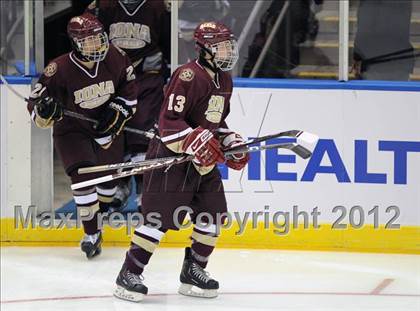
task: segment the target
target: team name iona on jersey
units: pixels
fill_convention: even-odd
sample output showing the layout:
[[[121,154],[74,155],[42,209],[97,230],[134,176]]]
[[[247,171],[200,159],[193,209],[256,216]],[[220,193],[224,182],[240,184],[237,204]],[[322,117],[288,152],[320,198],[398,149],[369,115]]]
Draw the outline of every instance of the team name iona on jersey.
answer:
[[[121,48],[126,49],[136,49],[144,47],[147,43],[151,43],[151,39],[150,30],[149,26],[136,23],[126,22],[121,22],[117,23],[111,24],[110,29],[110,39],[113,44]]]
[[[93,109],[105,103],[110,99],[111,95],[115,93],[114,83],[110,80],[108,81],[101,82],[98,84],[94,84],[83,88],[74,92],[75,104],[83,108],[88,109]]]
[[[222,116],[224,108],[224,97],[219,95],[212,95],[210,99],[209,100],[209,104],[207,109],[205,113],[206,117],[206,118],[209,122],[216,123],[220,123]]]

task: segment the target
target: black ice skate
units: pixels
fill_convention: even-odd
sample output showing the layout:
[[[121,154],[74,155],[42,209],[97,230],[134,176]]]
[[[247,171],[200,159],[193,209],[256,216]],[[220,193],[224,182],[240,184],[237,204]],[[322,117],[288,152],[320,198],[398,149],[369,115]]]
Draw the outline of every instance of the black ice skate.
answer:
[[[181,285],[180,286],[178,292],[183,295],[206,298],[212,298],[217,297],[218,293],[219,283],[215,280],[209,277],[209,275],[194,259],[191,255],[191,250],[188,246],[185,250],[185,256],[182,269],[180,276]]]
[[[88,235],[86,233],[80,245],[81,246],[81,250],[85,253],[88,259],[90,259],[100,254],[102,249],[101,245],[102,243],[102,235],[101,231],[100,231],[95,234],[91,235]]]
[[[118,297],[118,298],[135,302],[139,302],[143,299],[144,295],[147,295],[148,289],[143,283],[143,276],[135,274],[131,272],[123,265],[123,266],[116,280],[117,287],[114,291],[114,296]]]

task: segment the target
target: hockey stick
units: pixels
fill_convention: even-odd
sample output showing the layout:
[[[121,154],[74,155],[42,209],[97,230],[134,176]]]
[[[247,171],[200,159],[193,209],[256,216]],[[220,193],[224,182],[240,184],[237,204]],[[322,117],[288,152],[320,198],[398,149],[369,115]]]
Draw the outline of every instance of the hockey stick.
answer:
[[[121,178],[144,173],[144,172],[156,169],[167,167],[167,171],[172,165],[183,163],[194,159],[194,155],[181,155],[183,156],[178,156],[154,159],[143,161],[137,163],[119,163],[127,166],[125,168],[133,167],[131,170],[123,171],[82,182],[76,183],[71,185],[71,189],[75,190],[110,181]],[[240,152],[248,153],[271,149],[276,149],[280,148],[295,151],[296,149],[300,149],[305,152],[306,158],[310,157],[312,153],[307,149],[295,143],[279,143],[268,145],[254,146],[243,148]],[[231,155],[239,152],[239,149],[224,152],[225,155]],[[86,170],[82,173],[87,173]],[[88,173],[94,172],[92,170]],[[91,169],[90,167],[85,169]],[[125,165],[130,164],[130,166]]]
[[[234,147],[225,151],[225,155],[234,154],[234,153],[251,152],[249,145],[265,141],[266,140],[278,137],[287,136],[293,136],[297,137],[297,135],[301,136],[303,134],[306,136],[311,138],[311,142],[313,141],[317,142],[318,138],[316,135],[306,132],[295,130],[291,130],[261,137],[255,139],[249,140],[242,144]],[[155,162],[154,159],[135,163],[131,162],[120,163],[105,165],[95,166],[91,167],[81,168],[78,171],[79,174],[83,174],[113,170],[130,168],[148,165]],[[299,144],[281,143],[280,144],[276,144],[277,148],[289,149],[290,150],[302,158],[305,159],[309,158],[312,154],[310,150]],[[174,157],[170,157],[168,158],[160,158],[163,159],[170,159]],[[263,147],[266,149],[271,149],[269,148]],[[306,139],[307,141],[310,139]]]
[[[65,117],[66,116],[68,116],[73,118],[90,122],[94,124],[98,124],[98,121],[94,119],[87,117],[82,114],[72,111],[65,109],[63,109]],[[124,127],[125,131],[141,135],[151,139],[158,136],[154,134],[153,133],[133,128],[129,127]],[[29,99],[20,94],[12,87],[9,84],[6,80],[3,75],[0,74],[0,79],[11,92],[21,99],[26,102],[29,102]]]
[[[290,150],[299,156],[304,159],[308,159],[312,154],[312,152],[306,148],[296,143],[280,143],[276,144],[261,146],[252,146],[252,147],[240,145],[238,148],[234,148],[230,149],[223,154],[227,156],[237,153],[246,153],[275,148],[286,149]],[[127,162],[105,165],[95,166],[82,168],[78,169],[78,174],[83,174],[100,172],[112,170],[119,170],[137,167],[147,166],[156,163],[156,159],[152,159],[139,162]],[[159,158],[160,161],[170,160],[176,157],[167,157],[165,158]]]

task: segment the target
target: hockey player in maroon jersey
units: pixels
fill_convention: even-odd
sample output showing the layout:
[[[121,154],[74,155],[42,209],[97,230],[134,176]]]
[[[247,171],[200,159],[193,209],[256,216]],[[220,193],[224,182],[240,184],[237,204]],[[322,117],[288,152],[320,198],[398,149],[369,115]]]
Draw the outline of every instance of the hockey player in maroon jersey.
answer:
[[[57,58],[48,64],[31,94],[28,109],[34,122],[38,127],[45,128],[53,127],[54,146],[62,161],[67,175],[71,178],[72,184],[92,178],[92,176],[76,174],[79,167],[113,163],[123,160],[123,137],[119,135],[125,124],[135,114],[137,101],[137,90],[133,68],[129,59],[124,52],[109,44],[107,35],[102,25],[93,15],[87,13],[70,19],[67,30],[72,46],[72,51]],[[102,235],[98,223],[98,211],[103,211],[112,200],[117,184],[109,183],[74,191],[73,196],[81,216],[93,215],[90,220],[83,221],[85,235],[81,243],[81,249],[90,259],[101,252]],[[68,117],[63,115],[63,109],[71,110],[100,121],[95,128],[91,123]]]
[[[110,42],[117,46],[126,52],[130,58],[135,69],[137,85],[139,89],[138,98],[138,104],[143,113],[136,115],[128,122],[128,126],[148,131],[153,128],[158,118],[161,105],[163,101],[163,94],[165,62],[170,56],[170,15],[167,2],[163,0],[103,0],[99,2],[98,18],[103,24],[109,35]],[[125,133],[126,141],[126,160],[137,161],[143,160],[150,140],[131,133]],[[126,178],[120,182],[113,204],[117,207],[124,205],[130,193],[129,182],[130,178]],[[137,193],[141,195],[141,184],[142,176],[140,175],[136,177],[137,184]],[[87,8],[91,12],[96,12],[96,0]]]
[[[199,55],[197,59],[178,68],[173,74],[166,90],[159,120],[159,133],[161,140],[153,139],[149,147],[146,158],[150,159],[171,156],[182,152],[196,156],[192,162],[174,165],[167,170],[161,169],[146,173],[144,177],[144,188],[142,212],[146,220],[145,224],[136,229],[132,237],[131,246],[126,255],[125,261],[116,281],[117,285],[114,295],[120,298],[132,301],[140,301],[148,290],[141,275],[150,258],[167,230],[178,230],[186,215],[185,210],[180,213],[178,207],[187,206],[192,209],[191,218],[194,224],[191,247],[186,248],[184,261],[180,277],[181,284],[179,294],[208,298],[216,297],[219,284],[204,270],[217,241],[218,233],[216,219],[227,211],[226,201],[220,173],[216,164],[224,162],[231,168],[241,170],[247,163],[249,159],[247,154],[240,153],[231,158],[224,159],[223,149],[242,143],[244,139],[227,127],[225,120],[229,112],[230,99],[232,92],[232,79],[229,72],[238,60],[237,44],[230,30],[222,24],[217,22],[200,23],[193,34]],[[146,219],[155,212],[162,226],[157,226]],[[201,211],[213,216],[201,219],[201,225],[197,216]]]

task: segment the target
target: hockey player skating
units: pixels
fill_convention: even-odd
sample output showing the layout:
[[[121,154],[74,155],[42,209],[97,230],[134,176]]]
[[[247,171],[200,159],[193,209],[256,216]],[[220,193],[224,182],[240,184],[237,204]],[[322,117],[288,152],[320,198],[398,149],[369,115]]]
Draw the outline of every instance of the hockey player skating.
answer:
[[[132,237],[131,245],[116,281],[115,296],[132,301],[140,301],[149,289],[143,283],[142,273],[154,251],[167,230],[179,230],[177,224],[182,224],[186,213],[179,213],[177,221],[172,218],[177,207],[188,206],[193,210],[191,217],[194,224],[191,247],[185,248],[185,256],[180,278],[181,283],[179,294],[202,297],[216,297],[219,284],[204,270],[216,243],[218,235],[215,221],[219,215],[227,211],[226,201],[223,186],[217,164],[226,161],[227,166],[240,171],[247,163],[249,156],[241,153],[225,160],[222,150],[243,142],[242,138],[227,127],[225,120],[229,112],[230,99],[232,92],[232,78],[228,72],[232,69],[238,58],[237,44],[230,30],[222,24],[217,22],[200,23],[193,34],[199,55],[197,59],[178,68],[172,76],[165,94],[159,120],[159,133],[161,140],[153,139],[149,146],[146,158],[150,159],[171,156],[182,153],[195,155],[194,161],[175,165],[166,170],[160,169],[146,173],[144,177],[144,190],[142,212],[146,220],[144,225],[136,229]],[[158,213],[162,225],[157,228],[147,221],[147,216],[151,213]],[[207,217],[202,224],[196,223],[196,215],[202,212],[208,213],[213,217],[213,222]]]
[[[102,24],[92,15],[87,13],[70,19],[67,30],[72,46],[72,52],[63,55],[50,62],[43,72],[30,97],[28,109],[34,122],[38,127],[45,128],[53,127],[54,146],[62,161],[67,175],[71,178],[72,183],[87,180],[88,176],[77,174],[78,168],[99,164],[107,164],[123,160],[123,138],[119,135],[125,124],[135,114],[137,101],[137,88],[132,65],[125,53],[110,45]],[[90,220],[82,221],[85,234],[80,247],[89,259],[101,253],[102,238],[100,228],[98,228],[98,211],[105,211],[116,191],[116,182],[99,185],[73,191],[73,196],[81,216],[94,215]],[[63,116],[63,109],[74,111],[99,121],[95,128],[88,122]]]
[[[161,105],[163,101],[163,95],[165,60],[169,58],[170,50],[170,14],[164,0],[108,0],[106,1],[93,1],[88,8],[88,12],[96,12],[96,2],[99,2],[98,16],[109,36],[110,42],[125,51],[132,62],[136,76],[136,81],[138,89],[138,105],[143,113],[136,115],[128,122],[127,126],[148,131],[153,128],[158,118]],[[125,160],[133,162],[143,161],[150,140],[138,135],[125,132]],[[120,182],[112,205],[116,208],[122,208],[126,204],[130,191],[130,178],[125,178]],[[141,193],[142,175],[136,175],[138,202],[141,206]]]

